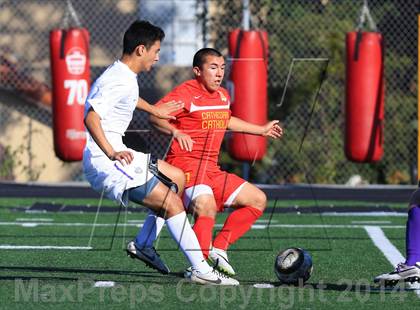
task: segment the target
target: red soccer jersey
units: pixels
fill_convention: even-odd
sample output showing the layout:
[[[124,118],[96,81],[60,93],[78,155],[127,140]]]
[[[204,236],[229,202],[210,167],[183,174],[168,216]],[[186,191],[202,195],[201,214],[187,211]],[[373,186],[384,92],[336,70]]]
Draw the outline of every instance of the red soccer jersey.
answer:
[[[197,165],[203,167],[203,162],[207,168],[217,167],[218,157],[222,141],[231,116],[229,96],[226,89],[220,87],[217,91],[210,93],[206,90],[195,80],[190,80],[185,82],[177,87],[157,103],[160,104],[173,100],[184,102],[184,108],[174,114],[178,119],[170,121],[173,126],[190,136],[194,142],[192,152],[181,149],[178,141],[174,139],[166,159],[170,163],[186,171]]]

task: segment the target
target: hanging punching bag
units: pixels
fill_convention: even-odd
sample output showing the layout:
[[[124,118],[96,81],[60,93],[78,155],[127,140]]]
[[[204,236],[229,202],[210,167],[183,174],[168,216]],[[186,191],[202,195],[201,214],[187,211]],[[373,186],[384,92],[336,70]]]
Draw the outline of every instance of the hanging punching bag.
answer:
[[[380,160],[383,154],[383,130],[384,108],[384,75],[383,71],[384,61],[383,39],[381,34],[376,32],[358,32],[349,32],[346,37],[346,103],[345,116],[346,120],[345,133],[345,154],[348,159],[355,162],[375,162]]]
[[[229,54],[232,59],[230,75],[228,85],[230,92],[232,103],[231,107],[232,115],[251,123],[259,125],[264,125],[267,121],[267,69],[268,47],[268,37],[266,32],[262,31],[247,31],[236,29],[229,34]],[[229,154],[236,159],[244,161],[252,161],[262,159],[265,154],[266,148],[266,138],[259,136],[240,133],[233,133],[229,142]]]
[[[53,126],[54,146],[55,152],[57,157],[64,161],[78,161],[82,160],[85,143],[86,139],[83,118],[84,114],[84,104],[89,90],[90,74],[89,59],[88,54],[89,34],[87,30],[83,28],[71,28],[69,29],[55,29],[50,32],[50,54],[52,79],[53,99]]]

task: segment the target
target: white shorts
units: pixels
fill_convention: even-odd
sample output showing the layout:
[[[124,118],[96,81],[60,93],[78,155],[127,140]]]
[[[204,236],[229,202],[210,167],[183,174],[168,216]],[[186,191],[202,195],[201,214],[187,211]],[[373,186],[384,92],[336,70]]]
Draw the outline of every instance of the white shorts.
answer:
[[[126,190],[132,188],[140,186],[144,184],[154,176],[148,169],[149,166],[150,154],[147,154],[135,151],[131,149],[126,149],[133,153],[134,157],[133,161],[128,165],[123,165],[118,161],[112,161],[104,155],[98,156],[92,156],[88,149],[86,149],[83,158],[83,168],[86,178],[94,190],[106,196],[106,197],[117,201],[125,206],[128,204],[128,198]]]

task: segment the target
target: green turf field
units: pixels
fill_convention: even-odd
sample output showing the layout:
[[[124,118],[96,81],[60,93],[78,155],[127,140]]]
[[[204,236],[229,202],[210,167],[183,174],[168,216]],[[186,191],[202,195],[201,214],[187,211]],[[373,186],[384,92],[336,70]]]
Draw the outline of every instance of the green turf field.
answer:
[[[336,216],[316,214],[266,213],[254,226],[229,252],[229,258],[237,273],[237,278],[242,284],[238,287],[219,287],[192,285],[181,277],[182,271],[189,265],[164,228],[156,246],[173,273],[168,276],[162,275],[127,257],[124,251],[125,245],[136,233],[147,213],[109,212],[90,213],[72,212],[25,212],[24,207],[30,207],[35,201],[76,205],[98,205],[98,200],[32,199],[0,199],[0,308],[5,309],[64,309],[123,308],[162,309],[258,309],[356,309],[367,308],[372,309],[401,307],[414,308],[420,301],[420,291],[397,288],[385,290],[373,284],[372,279],[376,274],[391,271],[392,265],[379,248],[375,246],[367,230],[383,232],[387,240],[404,256],[406,216]],[[314,263],[314,273],[304,287],[279,286],[273,271],[273,264],[278,250],[293,246],[303,247],[311,253]],[[315,205],[313,201],[288,201],[269,205],[279,208],[296,205],[303,206]],[[353,202],[317,202],[321,205],[351,205]],[[114,281],[113,287],[95,287],[99,281]],[[115,206],[111,201],[104,201],[102,211]],[[226,214],[220,214],[216,229],[220,229]],[[395,208],[405,208],[405,205],[390,205]],[[32,245],[37,249],[18,248]],[[269,288],[258,288],[270,285],[275,287]]]

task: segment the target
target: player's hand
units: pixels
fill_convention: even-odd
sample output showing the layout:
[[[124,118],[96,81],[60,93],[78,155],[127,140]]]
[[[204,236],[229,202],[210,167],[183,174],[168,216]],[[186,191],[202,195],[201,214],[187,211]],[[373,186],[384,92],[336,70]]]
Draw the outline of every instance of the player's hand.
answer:
[[[123,166],[130,164],[133,161],[134,157],[133,153],[129,151],[121,151],[119,152],[115,152],[109,156],[110,159],[114,161],[116,160],[120,162]]]
[[[265,125],[263,131],[262,136],[267,137],[267,136],[275,139],[280,138],[283,136],[283,129],[278,125],[279,121],[278,120],[275,120],[271,121]]]
[[[185,150],[191,152],[193,148],[193,143],[195,143],[190,136],[178,130],[173,133],[174,138],[177,139],[178,142],[182,150]]]
[[[175,120],[176,118],[177,117],[170,115],[174,112],[178,111],[184,107],[184,103],[181,101],[176,101],[172,100],[172,101],[167,102],[155,107],[154,112],[153,114],[157,117],[163,119],[171,119]]]

